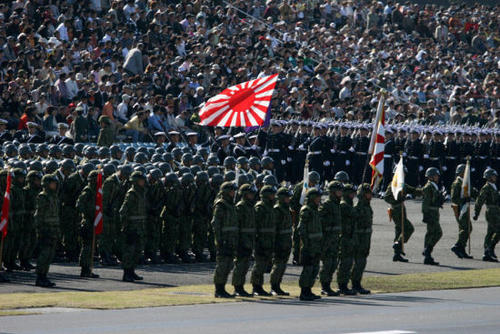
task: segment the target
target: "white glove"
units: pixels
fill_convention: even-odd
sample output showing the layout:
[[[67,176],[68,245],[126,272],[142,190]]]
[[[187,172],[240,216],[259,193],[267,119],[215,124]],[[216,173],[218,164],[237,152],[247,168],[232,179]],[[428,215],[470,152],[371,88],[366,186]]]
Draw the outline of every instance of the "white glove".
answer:
[[[258,146],[257,145],[253,145],[252,144],[251,149],[256,150],[257,150]]]
[[[346,160],[345,163],[346,166],[350,166],[351,163],[350,160]]]
[[[428,154],[424,154],[423,156],[426,160],[427,158],[428,160],[429,156]]]
[[[330,149],[330,152],[333,154],[336,152],[335,149]]]
[[[325,161],[324,160],[323,165],[326,167],[330,166],[330,161]]]
[[[407,155],[407,153],[405,152],[403,152],[403,157],[406,157]]]
[[[471,172],[475,172],[476,169],[475,168],[471,168]]]
[[[298,148],[301,150],[305,149],[304,148],[303,144],[301,144],[301,146],[300,144]]]
[[[286,160],[281,160],[281,164],[284,165],[286,164]]]
[[[418,168],[419,172],[423,171],[424,170],[423,166],[419,166]]]
[[[447,171],[447,167],[446,166],[442,166],[442,169],[445,173]]]
[[[294,147],[290,145],[291,146],[288,146],[289,151],[290,150],[293,150],[294,148]]]
[[[351,152],[355,152],[354,148],[352,147],[348,150]]]
[[[287,161],[290,162],[292,162],[292,158],[291,157],[287,157]]]

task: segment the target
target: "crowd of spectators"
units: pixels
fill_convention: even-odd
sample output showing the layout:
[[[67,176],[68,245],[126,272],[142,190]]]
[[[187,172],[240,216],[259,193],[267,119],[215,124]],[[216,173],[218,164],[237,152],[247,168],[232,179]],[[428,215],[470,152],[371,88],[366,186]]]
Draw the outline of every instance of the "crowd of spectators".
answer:
[[[0,2],[0,118],[7,120],[7,131],[23,131],[31,121],[47,134],[58,134],[58,123],[67,123],[69,135],[81,141],[94,141],[99,133],[99,116],[104,115],[110,119],[118,134],[136,141],[149,140],[156,131],[199,129],[197,112],[205,100],[234,84],[274,73],[280,73],[272,109],[273,117],[284,119],[335,119],[371,122],[381,87],[390,92],[387,102],[387,117],[390,122],[412,122],[422,124],[467,124],[498,128],[500,124],[499,65],[499,8],[483,5],[454,5],[446,8],[405,2],[361,0],[227,0],[17,0]],[[78,116],[85,121],[83,127],[71,126]]]

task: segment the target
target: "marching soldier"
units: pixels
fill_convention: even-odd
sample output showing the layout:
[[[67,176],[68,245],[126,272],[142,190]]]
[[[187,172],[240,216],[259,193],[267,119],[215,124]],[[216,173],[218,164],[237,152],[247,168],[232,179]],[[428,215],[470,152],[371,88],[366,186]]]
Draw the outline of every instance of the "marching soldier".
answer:
[[[440,217],[439,210],[442,206],[444,202],[444,196],[440,193],[438,185],[440,174],[438,169],[434,167],[430,167],[426,171],[425,175],[428,180],[423,189],[423,200],[422,205],[423,221],[427,226],[427,231],[425,237],[424,251],[423,254],[425,257],[424,264],[431,265],[439,265],[439,263],[434,260],[431,255],[434,247],[442,236],[442,231],[439,220]]]
[[[241,199],[236,206],[236,213],[238,225],[238,246],[236,252],[236,257],[234,263],[235,267],[233,273],[232,284],[233,284],[236,296],[245,297],[252,297],[253,295],[245,291],[244,286],[245,282],[245,278],[250,266],[250,262],[254,248],[255,234],[255,221],[254,200],[257,189],[253,186],[249,184],[245,184],[240,187],[239,191]]]
[[[341,221],[340,202],[342,195],[343,184],[338,181],[333,181],[328,184],[329,198],[319,207],[319,212],[322,225],[322,234],[323,232],[321,259],[322,265],[319,275],[322,288],[321,294],[328,296],[339,296],[338,292],[331,289],[331,283],[333,275],[338,266],[339,247],[341,228]]]
[[[306,197],[306,204],[302,206],[300,213],[298,228],[301,244],[300,252],[301,260],[303,267],[299,280],[299,285],[301,289],[300,300],[311,301],[322,298],[320,296],[313,294],[311,290],[314,284],[319,271],[319,267],[321,254],[322,228],[318,209],[321,202],[321,192],[314,188],[308,190]]]
[[[147,219],[145,185],[146,181],[146,177],[141,171],[134,171],[129,178],[132,185],[125,195],[125,198],[119,210],[119,214],[122,222],[122,230],[124,241],[122,255],[122,265],[124,272],[122,280],[126,282],[133,282],[137,280],[142,280],[143,278],[135,273],[135,269],[138,264],[144,248],[143,242],[144,240],[144,230],[145,220]]]
[[[276,188],[267,184],[261,189],[260,194],[261,199],[255,206],[256,241],[255,254],[255,263],[251,277],[251,281],[253,288],[253,294],[256,296],[270,296],[272,295],[263,289],[264,277],[264,273],[268,272],[272,264],[272,257],[274,249],[274,244],[276,229],[276,222],[273,209],[275,198]]]
[[[27,176],[27,184],[24,189],[25,195],[25,215],[23,221],[23,229],[19,253],[20,263],[24,271],[29,271],[35,268],[30,262],[32,258],[36,245],[36,228],[34,218],[36,200],[41,190],[41,180],[43,176],[42,172],[31,170]]]
[[[470,222],[470,215],[467,203],[471,198],[461,198],[461,192],[466,164],[459,164],[456,169],[456,178],[451,187],[451,204],[459,228],[458,239],[454,246],[450,249],[460,258],[465,258],[469,259],[474,258],[468,254],[465,249],[467,242],[472,231],[472,226]],[[462,209],[465,205],[467,207],[467,211],[462,213]]]
[[[340,250],[339,268],[337,274],[337,281],[339,288],[339,293],[345,295],[356,295],[355,291],[348,288],[348,283],[351,276],[351,272],[354,259],[354,237],[355,225],[357,217],[355,213],[353,201],[356,193],[355,187],[351,184],[345,184],[342,197],[340,204],[341,218],[341,227]]]
[[[499,262],[494,250],[496,245],[500,239],[500,198],[496,184],[498,174],[494,169],[488,168],[483,174],[483,178],[487,181],[481,189],[474,208],[474,222],[478,219],[482,206],[486,204],[486,211],[485,215],[487,223],[487,233],[484,240],[484,252],[483,261],[494,262]]]
[[[233,261],[238,245],[238,224],[235,207],[233,202],[235,193],[237,188],[234,182],[224,182],[221,186],[217,199],[214,204],[214,212],[211,224],[212,223],[215,234],[215,240],[217,251],[216,267],[214,275],[215,293],[215,298],[230,298],[234,297],[225,290],[225,286],[229,274],[233,267]]]
[[[290,211],[290,206],[291,192],[286,188],[280,188],[277,193],[278,200],[274,207],[274,217],[276,224],[276,233],[273,258],[273,265],[270,277],[271,289],[271,293],[276,296],[289,296],[290,294],[282,290],[280,286],[285,272],[292,247],[292,219]]]

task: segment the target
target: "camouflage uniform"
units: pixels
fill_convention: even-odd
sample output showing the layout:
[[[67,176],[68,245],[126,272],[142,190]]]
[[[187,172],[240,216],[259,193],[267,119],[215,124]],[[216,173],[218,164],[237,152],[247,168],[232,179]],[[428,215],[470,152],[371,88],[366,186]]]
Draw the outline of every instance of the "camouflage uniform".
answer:
[[[337,281],[340,291],[340,293],[350,295],[354,292],[346,287],[348,283],[351,275],[352,266],[354,261],[355,229],[356,219],[356,212],[353,206],[353,199],[354,189],[352,185],[346,184],[344,187],[344,191],[342,199],[340,203],[341,217],[341,227],[340,250],[339,268],[337,274]]]
[[[483,205],[486,205],[486,211],[485,215],[487,223],[487,232],[484,241],[485,256],[482,260],[491,260],[491,258],[495,259],[494,249],[500,238],[500,197],[498,191],[493,183],[487,182],[481,189],[474,208],[474,218],[477,219]]]
[[[25,270],[34,269],[30,263],[36,246],[36,228],[34,218],[35,206],[37,197],[41,190],[40,182],[42,177],[42,172],[30,171],[27,176],[28,184],[24,187],[25,195],[25,215],[23,221],[23,229],[19,254],[21,265]],[[38,182],[34,180],[38,178]]]
[[[188,263],[194,261],[190,253],[190,249],[192,242],[192,224],[195,205],[196,186],[194,183],[194,177],[190,174],[182,176],[181,180],[182,194],[182,207],[181,216],[179,222],[179,240],[177,252],[183,261]],[[190,181],[184,181],[187,176]]]
[[[161,213],[161,217],[163,222],[162,245],[162,256],[165,258],[166,262],[178,262],[175,254],[177,243],[179,239],[179,226],[183,203],[182,198],[182,190],[176,176],[176,182],[170,182],[167,180],[165,184],[166,189],[165,202]]]
[[[79,171],[77,171],[69,176],[65,181],[61,196],[62,205],[61,222],[61,229],[63,240],[63,244],[66,256],[72,261],[76,259],[80,251],[80,237],[79,239],[80,223],[79,216],[75,207],[77,199],[86,184],[86,180],[81,175]]]
[[[427,230],[424,243],[424,255],[426,259],[423,263],[430,262],[427,264],[439,264],[432,259],[431,254],[434,247],[442,236],[442,230],[439,221],[440,216],[439,211],[444,201],[442,194],[438,191],[437,186],[434,182],[428,181],[423,189],[423,200],[422,205],[423,221],[427,226]]]
[[[211,191],[210,186],[208,183],[208,174],[206,181],[199,181],[197,175],[197,189],[195,199],[195,205],[193,217],[193,236],[192,249],[198,261],[205,261],[205,257],[203,255],[204,248],[207,246],[207,242],[209,221],[211,214],[211,207],[213,202],[211,202]]]
[[[163,183],[159,180],[154,180],[149,186],[146,193],[148,213],[148,217],[146,222],[145,229],[146,238],[145,243],[145,256],[150,258],[155,263],[159,263],[159,259],[157,257],[157,252],[159,251],[160,247],[162,228],[162,221],[160,216],[165,196],[165,189]]]
[[[472,231],[472,225],[470,219],[470,215],[469,204],[470,198],[461,198],[461,192],[463,181],[462,177],[458,176],[452,184],[451,189],[451,200],[459,230],[458,239],[456,243],[452,249],[454,252],[458,252],[459,257],[465,257],[469,258],[469,254],[466,254],[465,249],[469,236]],[[466,210],[460,218],[461,210],[465,206]]]
[[[119,209],[123,201],[126,190],[125,182],[121,181],[120,178],[119,173],[115,173],[107,178],[103,183],[103,230],[100,236],[99,247],[101,255],[105,264],[114,264],[112,260],[113,255],[121,256],[121,236],[120,238],[121,225],[119,215]]]

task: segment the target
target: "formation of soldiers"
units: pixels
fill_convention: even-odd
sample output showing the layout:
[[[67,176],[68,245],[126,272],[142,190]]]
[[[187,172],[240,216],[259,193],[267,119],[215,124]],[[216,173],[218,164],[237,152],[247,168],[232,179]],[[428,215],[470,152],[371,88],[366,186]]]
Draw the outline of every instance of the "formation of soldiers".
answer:
[[[82,277],[99,278],[93,271],[93,226],[95,211],[96,181],[99,167],[103,174],[103,232],[96,240],[95,255],[104,266],[122,265],[124,282],[143,280],[135,271],[138,264],[217,261],[214,279],[216,297],[232,297],[225,289],[227,278],[234,266],[232,285],[236,295],[287,295],[280,285],[291,254],[294,264],[304,266],[300,279],[301,299],[310,300],[317,298],[311,290],[319,273],[323,294],[328,296],[370,293],[360,285],[370,248],[373,214],[370,204],[372,193],[370,186],[362,181],[361,160],[347,164],[360,156],[351,144],[345,151],[336,146],[327,152],[315,146],[319,140],[324,146],[330,129],[312,125],[312,135],[306,135],[309,124],[286,125],[273,121],[270,133],[219,135],[208,145],[172,141],[163,145],[164,138],[179,135],[159,133],[157,146],[113,146],[24,144],[6,141],[2,147],[5,164],[0,172],[0,191],[5,192],[7,172],[12,172],[11,203],[8,234],[5,239],[3,263],[7,271],[35,269],[30,260],[36,259],[37,286],[50,287],[55,285],[47,277],[50,265],[54,260],[80,263]],[[443,234],[439,225],[439,211],[446,199],[440,184],[442,167],[427,166],[424,176],[427,181],[423,188],[406,184],[398,199],[392,196],[390,184],[384,187],[384,198],[390,206],[395,227],[394,261],[406,262],[403,246],[410,238],[414,228],[407,219],[404,204],[409,195],[423,196],[422,212],[427,228],[424,249],[424,264],[437,265],[432,256],[432,250]],[[484,204],[489,231],[485,238],[483,261],[497,261],[494,249],[500,237],[500,209],[496,170],[488,167],[483,175],[486,182],[477,196],[473,218],[477,219]],[[460,231],[458,240],[452,251],[462,258],[468,258],[465,248],[472,224],[454,208]],[[368,128],[351,129],[349,125],[338,125],[340,141],[368,142]],[[471,199],[462,199],[459,192],[465,166],[460,164],[455,169],[451,194],[452,206],[459,209]],[[310,166],[308,189],[304,189],[301,160],[303,156]],[[265,272],[271,272],[271,292],[263,290]],[[252,263],[251,275],[252,293],[246,292],[243,287]],[[497,148],[498,135],[490,135],[490,148]],[[294,130],[299,132],[291,144],[284,141]],[[331,284],[336,271],[339,290],[333,290]],[[332,169],[342,161],[349,171]],[[407,177],[410,181],[411,156],[409,151]],[[490,155],[487,162],[495,162],[498,155]],[[305,139],[301,145],[298,140],[302,131]],[[411,147],[412,137],[404,144]],[[0,275],[0,280],[7,280],[7,275]]]

